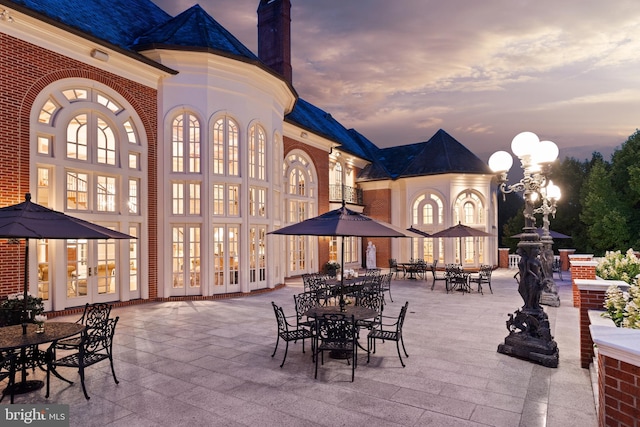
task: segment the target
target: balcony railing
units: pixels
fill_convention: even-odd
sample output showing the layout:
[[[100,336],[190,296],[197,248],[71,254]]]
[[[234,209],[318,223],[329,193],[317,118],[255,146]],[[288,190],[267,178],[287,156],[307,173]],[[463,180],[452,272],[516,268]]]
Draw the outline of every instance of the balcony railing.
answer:
[[[344,200],[345,202],[354,204],[363,205],[363,193],[361,189],[348,186],[344,185],[330,185],[329,191],[329,195],[330,201],[340,201]]]

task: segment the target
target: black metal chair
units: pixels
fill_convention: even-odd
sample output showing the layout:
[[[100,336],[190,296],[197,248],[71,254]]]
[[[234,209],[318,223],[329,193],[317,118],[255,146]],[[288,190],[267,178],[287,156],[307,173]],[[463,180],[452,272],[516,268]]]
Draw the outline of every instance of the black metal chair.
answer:
[[[368,335],[367,352],[367,363],[369,363],[371,351],[372,347],[375,354],[376,350],[376,340],[389,341],[396,341],[397,352],[402,366],[404,369],[405,365],[400,352],[400,343],[406,357],[410,357],[406,351],[402,335],[402,330],[408,307],[408,300],[401,309],[398,318],[381,315],[381,322],[379,328],[375,328],[370,331]]]
[[[106,324],[109,318],[112,305],[105,303],[92,303],[94,304],[86,303],[82,316],[76,322],[76,323],[85,325],[87,328],[102,327]],[[58,341],[57,346],[58,349],[65,349],[69,350],[78,349],[82,339],[82,335],[77,336]],[[105,329],[97,329],[101,331]]]
[[[384,299],[384,294],[385,292],[389,294],[390,301],[393,302],[393,300],[391,294],[391,286],[393,273],[389,273],[382,276],[381,285],[381,292]]]
[[[0,397],[0,403],[4,398],[5,394],[10,394],[10,403],[13,404],[14,402],[14,392],[13,388],[15,384],[16,364],[17,354],[12,352],[8,352],[4,353],[0,353],[0,381],[8,378],[8,383],[6,388]]]
[[[438,271],[435,263],[431,265],[431,269],[433,280],[431,288],[433,291],[436,281],[444,281],[445,283],[445,287],[447,294],[449,290],[449,284],[448,275],[446,271]]]
[[[483,283],[488,284],[489,288],[492,294],[491,281],[491,277],[493,269],[492,265],[481,265],[479,271],[476,275],[472,275],[468,278],[470,283],[477,283],[478,292],[483,293],[483,289],[482,285]]]
[[[307,318],[304,314],[309,310],[318,306],[318,302],[314,294],[309,292],[305,292],[298,294],[294,294],[294,303],[296,312],[297,328],[306,328],[312,332],[315,327],[315,320]]]
[[[325,314],[321,317],[316,319],[316,326],[314,351],[315,367],[315,374],[314,378],[317,378],[319,358],[324,365],[324,351],[340,353],[346,358],[348,364],[351,359],[352,375],[351,381],[354,382],[355,373],[355,369],[357,365],[357,327],[353,316],[348,317],[343,314]]]
[[[111,318],[102,324],[94,326],[89,326],[82,332],[79,345],[76,351],[70,354],[64,355],[58,358],[57,350],[64,350],[64,347],[60,348],[56,342],[52,343],[47,352],[46,397],[49,398],[50,388],[50,374],[52,373],[60,379],[72,385],[73,383],[60,375],[56,369],[60,367],[66,367],[77,368],[80,378],[83,392],[86,399],[90,399],[85,386],[85,368],[91,366],[104,360],[109,360],[112,374],[115,384],[119,383],[115,373],[112,352],[115,330],[119,317]]]
[[[287,356],[289,341],[296,341],[301,340],[303,353],[305,352],[304,343],[306,339],[313,339],[313,332],[305,327],[298,328],[288,322],[283,310],[282,307],[277,306],[274,302],[272,302],[278,326],[278,331],[276,345],[272,354],[271,357],[274,357],[276,353],[280,339],[284,340],[286,344],[284,357],[280,366],[282,368],[285,362]],[[312,342],[312,351],[313,349],[313,340]]]
[[[561,262],[559,259],[555,259],[554,257],[554,260],[552,264],[552,276],[553,274],[553,273],[557,273],[561,281],[563,280],[562,271],[562,267]]]
[[[371,329],[380,324],[384,303],[383,295],[379,294],[371,293],[366,293],[356,300],[356,305],[368,308],[375,311],[377,314],[375,318],[371,319],[357,320],[356,325],[359,329],[362,328]]]
[[[398,265],[396,259],[391,258],[388,262],[389,262],[390,273],[393,275],[394,273],[396,278],[398,278],[400,272],[404,273],[404,269],[403,269],[399,266]]]

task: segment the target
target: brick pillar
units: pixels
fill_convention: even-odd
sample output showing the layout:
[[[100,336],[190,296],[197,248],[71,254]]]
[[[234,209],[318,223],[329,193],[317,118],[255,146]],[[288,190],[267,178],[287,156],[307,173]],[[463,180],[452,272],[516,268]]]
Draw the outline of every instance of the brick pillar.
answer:
[[[612,357],[599,355],[599,401],[598,422],[599,426],[619,426],[640,427],[640,367]]]
[[[588,310],[603,310],[603,306],[606,290],[613,281],[607,281],[591,279],[574,279],[574,285],[578,291],[579,322],[580,344],[580,359],[582,368],[588,369],[594,355],[592,335],[589,328],[590,322]],[[572,263],[572,278],[575,266]]]
[[[509,248],[498,248],[499,252],[498,267],[501,268],[509,268]]]
[[[560,260],[561,264],[561,269],[564,271],[568,271],[570,267],[570,265],[569,256],[574,254],[575,253],[575,249],[559,249]]]
[[[575,279],[596,280],[595,269],[597,262],[592,262],[593,255],[570,255],[569,257],[572,281],[573,307],[579,307],[578,301],[579,297],[579,293],[575,283]]]

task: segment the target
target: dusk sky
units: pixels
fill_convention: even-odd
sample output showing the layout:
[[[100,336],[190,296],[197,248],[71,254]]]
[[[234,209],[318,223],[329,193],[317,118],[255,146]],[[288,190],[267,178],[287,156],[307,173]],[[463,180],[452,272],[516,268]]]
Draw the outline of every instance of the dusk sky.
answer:
[[[442,128],[485,161],[498,149],[509,151],[512,138],[521,131],[535,132],[543,139],[553,140],[560,147],[560,157],[590,158],[593,151],[600,151],[608,161],[611,153],[640,127],[640,10],[637,0],[618,0],[607,2],[600,0],[411,0],[292,0],[292,51],[293,83],[299,96],[330,113],[347,128],[355,128],[380,148],[425,141]],[[257,55],[257,0],[200,0],[199,5]],[[195,4],[194,0],[155,0],[168,14],[175,15]]]

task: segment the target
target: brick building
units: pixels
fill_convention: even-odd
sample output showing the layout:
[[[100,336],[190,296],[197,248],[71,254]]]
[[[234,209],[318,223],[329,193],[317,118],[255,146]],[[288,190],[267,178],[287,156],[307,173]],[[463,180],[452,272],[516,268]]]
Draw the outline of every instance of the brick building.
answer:
[[[30,242],[30,292],[44,296],[48,310],[61,310],[90,302],[233,294],[275,287],[287,277],[320,270],[325,262],[339,257],[336,238],[267,236],[269,231],[336,208],[344,198],[350,208],[404,228],[414,226],[431,233],[461,222],[496,235],[497,218],[496,195],[488,168],[472,153],[442,129],[426,142],[381,149],[355,130],[346,128],[328,113],[301,98],[291,83],[290,0],[258,1],[258,52],[256,56],[197,4],[173,18],[149,0],[0,0],[0,206],[18,203],[30,192],[37,203],[138,237],[132,241],[43,240]],[[496,236],[463,241],[460,255],[457,240],[407,239],[372,239],[378,248],[377,266],[386,266],[388,258],[460,261],[466,265],[497,264]],[[21,290],[24,243],[0,241],[0,296]],[[347,268],[363,265],[366,239],[348,238],[344,262]]]

